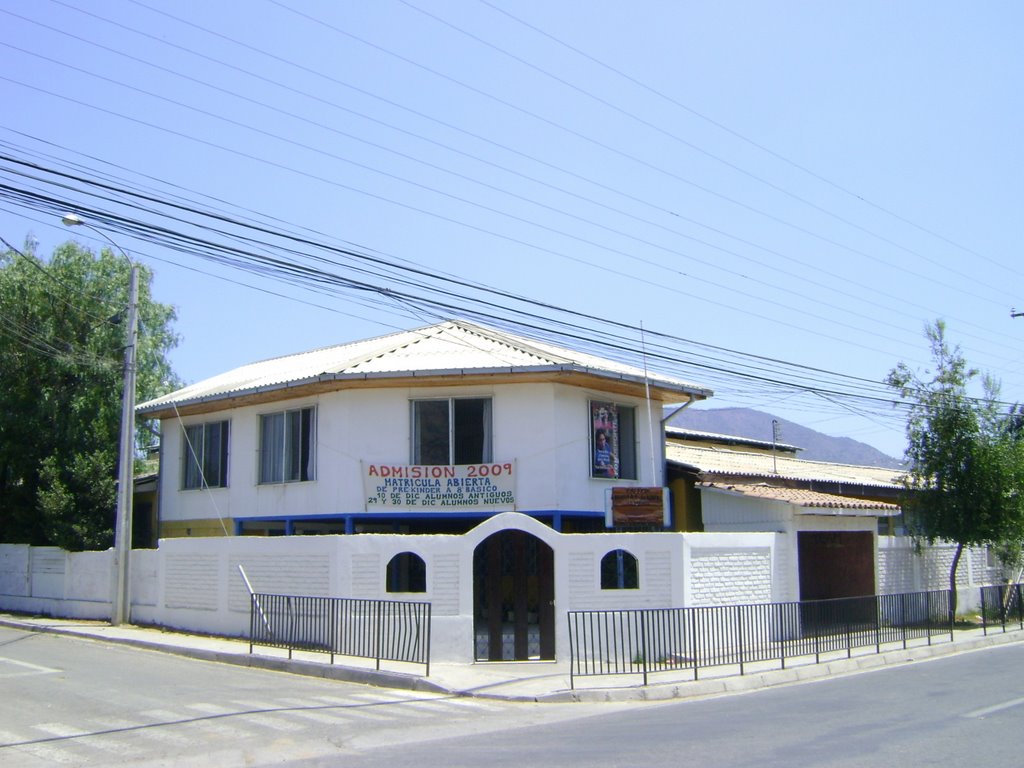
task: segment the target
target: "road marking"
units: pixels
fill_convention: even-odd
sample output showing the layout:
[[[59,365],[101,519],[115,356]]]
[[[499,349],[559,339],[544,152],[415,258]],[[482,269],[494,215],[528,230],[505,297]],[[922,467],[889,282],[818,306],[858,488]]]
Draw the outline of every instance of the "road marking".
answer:
[[[307,700],[296,698],[283,698],[280,704],[288,708],[281,713],[318,723],[337,726],[344,723],[343,717],[339,714],[331,714],[325,711],[323,705],[312,704]],[[254,706],[260,703],[253,702]]]
[[[1024,698],[1019,698],[985,708],[978,709],[967,713],[963,717],[976,718],[982,718],[988,715],[1017,706],[1024,704]]]
[[[125,757],[136,754],[136,750],[130,745],[124,742],[104,738],[105,734],[98,733],[63,723],[43,723],[33,726],[34,729],[74,744],[86,750],[93,750]]]
[[[503,708],[498,704],[486,702],[480,699],[454,698],[446,698],[438,700],[447,706],[461,707],[471,709],[478,711],[499,711]]]
[[[0,657],[0,678],[9,678],[35,675],[59,673],[61,670],[51,668],[37,665],[4,657]],[[15,671],[6,671],[3,666],[5,663],[20,668]]]
[[[177,746],[186,746],[194,743],[193,739],[182,734],[169,731],[160,723],[143,723],[119,719],[103,718],[92,718],[92,721],[102,726],[106,729],[123,737],[142,738],[168,745]]]
[[[331,696],[318,696],[314,699],[336,708],[346,718],[362,719],[380,721],[389,721],[395,719],[395,715],[380,711],[379,707],[374,707],[374,703],[370,702],[364,704],[353,702],[351,698],[347,699]]]
[[[30,741],[25,736],[5,731],[0,731],[0,759],[16,758],[19,754],[23,757],[27,754],[39,759],[41,765],[58,763],[65,764],[81,764],[81,758],[71,751],[47,744]]]
[[[307,711],[309,702],[301,703],[295,700],[289,705],[288,700],[272,701],[248,700],[234,702],[255,711],[251,716],[258,716],[262,718],[276,717],[281,718],[293,718],[325,724],[338,724],[338,718],[320,713]],[[290,722],[287,727],[279,727],[278,730],[303,730],[305,727]],[[271,728],[278,726],[268,723]]]
[[[237,724],[244,727],[266,727],[281,732],[294,732],[303,730],[303,726],[294,723],[282,721],[274,718],[274,712],[261,712],[255,707],[246,704],[244,709],[238,709],[218,704],[202,702],[186,705],[188,709],[193,709],[213,716],[229,718],[232,724]],[[258,723],[253,721],[258,718]]]

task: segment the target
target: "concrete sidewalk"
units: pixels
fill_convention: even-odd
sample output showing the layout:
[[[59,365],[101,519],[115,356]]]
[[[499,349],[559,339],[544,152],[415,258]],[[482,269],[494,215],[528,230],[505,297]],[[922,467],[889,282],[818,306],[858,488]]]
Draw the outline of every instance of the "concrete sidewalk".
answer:
[[[295,651],[289,660],[287,651],[258,647],[250,655],[248,642],[242,639],[197,635],[157,628],[131,625],[112,627],[107,622],[0,614],[0,627],[73,636],[205,660],[372,685],[446,694],[537,702],[606,701],[651,701],[707,697],[819,679],[1024,641],[1024,632],[991,629],[986,637],[981,629],[957,630],[952,641],[946,636],[928,641],[916,640],[905,649],[900,646],[876,655],[874,648],[854,649],[851,659],[843,652],[824,655],[820,664],[815,664],[813,657],[788,659],[783,670],[778,661],[746,664],[742,677],[737,667],[702,668],[696,681],[692,669],[649,673],[649,685],[643,687],[641,675],[577,677],[571,689],[568,663],[547,662],[483,663],[431,663],[429,677],[423,677],[423,666],[382,663],[384,669],[376,670],[374,661],[340,656],[331,665],[329,655]]]

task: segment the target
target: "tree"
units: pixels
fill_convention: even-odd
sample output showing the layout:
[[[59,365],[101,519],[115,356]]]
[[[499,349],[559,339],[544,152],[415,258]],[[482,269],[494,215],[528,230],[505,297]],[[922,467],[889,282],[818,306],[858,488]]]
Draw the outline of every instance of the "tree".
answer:
[[[58,247],[47,262],[37,257],[31,249],[0,252],[0,541],[60,546],[72,550],[108,548],[113,542],[126,316],[130,267],[122,256],[105,249],[98,255],[72,242]],[[138,312],[140,327],[137,355],[137,397],[150,399],[179,385],[165,354],[178,343],[170,328],[175,316],[173,308],[154,302],[150,295],[151,272],[141,267]],[[148,424],[140,423],[135,446],[149,444]]]
[[[929,379],[923,379],[902,362],[887,376],[887,383],[911,404],[906,426],[908,470],[903,508],[910,533],[931,543],[944,539],[957,545],[950,569],[951,611],[956,609],[956,573],[964,547],[986,545],[1016,548],[1024,535],[1024,497],[1021,492],[1024,475],[1024,442],[1021,438],[1020,417],[1014,408],[1006,409],[999,404],[999,385],[988,375],[982,377],[982,397],[975,398],[968,395],[968,386],[980,374],[968,366],[958,347],[949,347],[942,320],[926,328],[934,366]]]

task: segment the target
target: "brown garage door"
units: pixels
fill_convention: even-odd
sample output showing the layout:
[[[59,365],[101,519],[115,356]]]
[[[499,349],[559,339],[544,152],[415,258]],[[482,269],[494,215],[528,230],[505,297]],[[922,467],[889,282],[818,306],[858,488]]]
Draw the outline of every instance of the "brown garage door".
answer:
[[[873,595],[875,591],[874,544],[872,532],[798,532],[798,543],[800,599],[805,601]]]

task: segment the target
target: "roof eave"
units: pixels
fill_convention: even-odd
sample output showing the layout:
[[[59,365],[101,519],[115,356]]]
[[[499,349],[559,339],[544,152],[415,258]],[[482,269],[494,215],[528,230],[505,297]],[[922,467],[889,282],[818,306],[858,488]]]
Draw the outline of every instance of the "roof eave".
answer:
[[[692,400],[705,399],[714,395],[712,390],[662,379],[652,379],[620,372],[600,370],[572,364],[559,365],[492,367],[454,369],[427,369],[357,373],[323,373],[313,376],[279,383],[263,385],[185,399],[146,403],[137,406],[136,412],[141,415],[150,415],[242,398],[299,388],[315,384],[335,382],[380,380],[391,379],[418,379],[446,377],[497,376],[507,375],[572,373],[638,385],[650,384],[658,391],[683,395]]]

